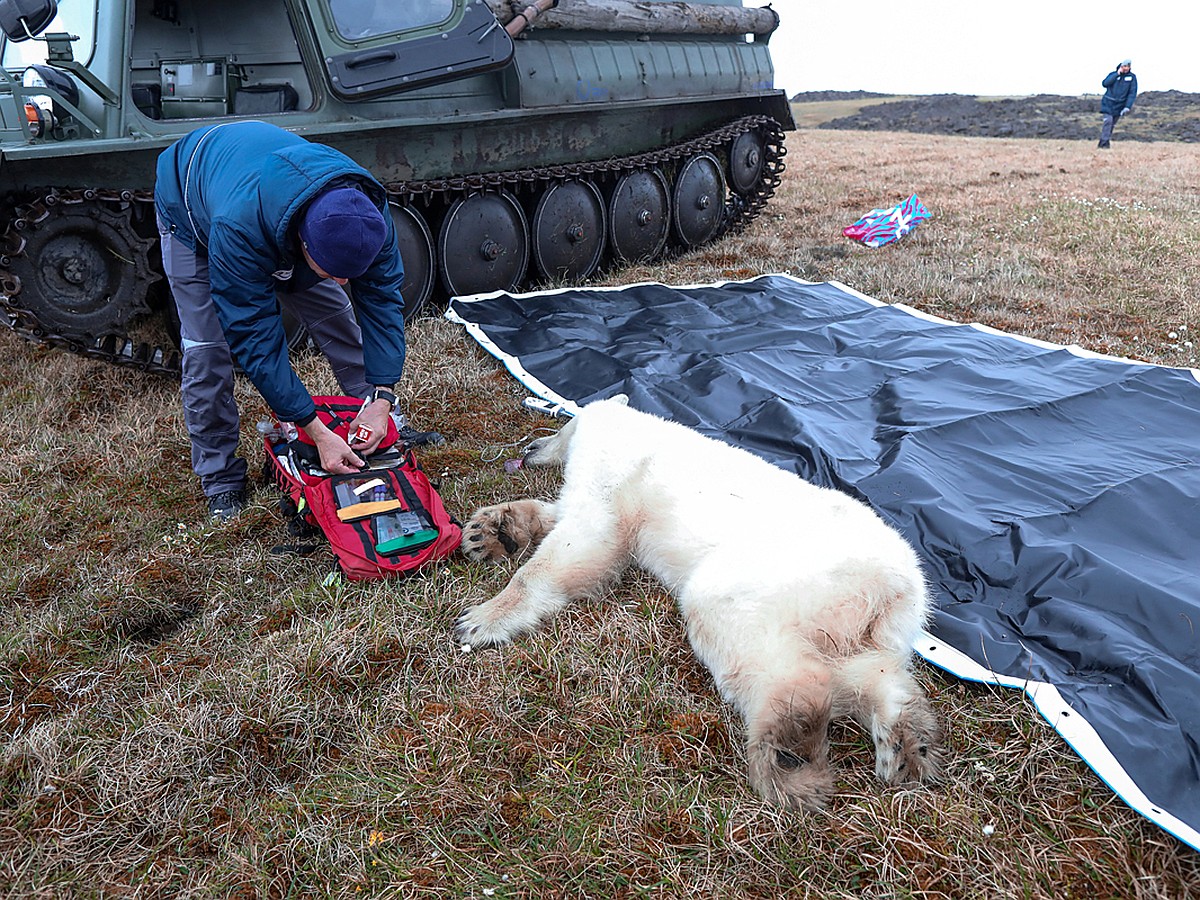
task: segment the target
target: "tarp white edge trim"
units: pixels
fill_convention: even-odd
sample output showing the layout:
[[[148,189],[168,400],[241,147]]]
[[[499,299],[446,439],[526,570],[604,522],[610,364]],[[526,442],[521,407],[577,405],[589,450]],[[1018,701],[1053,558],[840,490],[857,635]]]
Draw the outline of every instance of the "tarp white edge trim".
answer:
[[[1200,832],[1152,802],[1130,777],[1085,718],[1067,703],[1054,685],[1000,675],[980,665],[965,654],[927,632],[922,632],[913,649],[930,663],[962,679],[1023,690],[1045,720],[1120,799],[1137,812],[1193,848],[1200,851]],[[449,307],[444,318],[464,327],[477,343],[502,363],[518,381],[543,399],[561,405],[573,415],[580,409],[575,402],[559,395],[522,367],[517,359],[505,353],[488,338],[481,327],[463,319]],[[976,323],[968,326],[992,334],[1052,349],[1066,349],[1083,357],[1105,359],[1145,366],[1152,364],[1099,354],[1076,347],[1067,347],[997,330]],[[902,304],[889,304],[870,297],[839,282],[827,282],[875,307],[893,306],[917,317],[941,324],[963,326],[958,323],[925,313]],[[631,287],[654,285],[683,290],[749,282],[765,275],[749,279],[689,285],[664,285],[660,282],[641,282],[633,284],[581,289],[592,292],[624,290]],[[564,293],[582,288],[564,288],[510,295],[516,299]],[[462,302],[479,302],[509,293],[503,290],[453,299]],[[801,284],[817,284],[782,273],[773,274]],[[1190,369],[1191,373],[1200,383],[1200,369]]]
[[[1131,808],[1195,849],[1200,850],[1200,832],[1152,802],[1127,773],[1086,719],[1068,704],[1053,684],[999,675],[982,666],[965,654],[926,632],[913,644],[915,651],[930,663],[962,679],[1022,690],[1031,700],[1043,718],[1072,748],[1079,757]]]
[[[560,396],[522,367],[518,359],[505,353],[493,343],[480,326],[466,321],[459,316],[449,307],[444,316],[449,321],[463,326],[476,342],[503,364],[514,377],[531,391],[544,399],[559,405],[573,416],[578,413],[579,407],[573,400]],[[469,298],[457,298],[469,302],[483,300],[505,292],[497,292],[489,295],[474,295]]]

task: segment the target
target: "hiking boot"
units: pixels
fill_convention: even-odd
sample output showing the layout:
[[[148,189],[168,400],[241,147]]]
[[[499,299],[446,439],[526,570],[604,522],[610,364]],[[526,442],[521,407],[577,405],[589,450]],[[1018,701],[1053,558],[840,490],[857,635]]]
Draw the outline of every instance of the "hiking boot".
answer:
[[[1110,142],[1105,140],[1101,140],[1098,144],[1098,149],[1110,149]]]
[[[246,503],[245,490],[231,490],[222,492],[207,498],[210,517],[219,522],[226,522],[235,518],[244,510]]]
[[[399,440],[407,446],[438,446],[444,443],[445,439],[440,433],[433,431],[417,431],[408,424],[404,424],[397,429]]]

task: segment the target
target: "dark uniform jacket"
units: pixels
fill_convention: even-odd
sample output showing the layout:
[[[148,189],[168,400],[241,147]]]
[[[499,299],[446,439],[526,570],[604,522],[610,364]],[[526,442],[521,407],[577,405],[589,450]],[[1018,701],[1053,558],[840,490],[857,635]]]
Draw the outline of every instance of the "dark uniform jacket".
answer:
[[[1123,76],[1115,70],[1103,79],[1102,85],[1107,89],[1101,101],[1101,112],[1106,115],[1119,116],[1124,109],[1132,108],[1137,94],[1137,78],[1131,71]]]
[[[350,281],[353,306],[363,334],[363,357],[367,383],[391,386],[400,378],[405,356],[402,286],[403,269],[384,188],[366,170],[340,152],[262,122],[232,122],[198,129],[168,148],[158,158],[155,194],[156,210],[175,238],[208,260],[213,303],[232,353],[277,416],[286,421],[307,421],[314,412],[313,400],[290,366],[275,288],[296,291],[317,281],[300,252],[294,224],[309,201],[330,183],[349,180],[359,185],[382,212],[387,232],[381,252],[363,275]]]

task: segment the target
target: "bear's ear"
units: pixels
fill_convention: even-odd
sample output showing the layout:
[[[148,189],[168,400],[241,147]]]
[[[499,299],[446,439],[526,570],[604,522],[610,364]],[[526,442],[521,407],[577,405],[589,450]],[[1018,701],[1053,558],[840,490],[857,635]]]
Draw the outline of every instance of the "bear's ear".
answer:
[[[610,399],[622,405],[628,405],[629,399],[628,395],[621,393],[614,396]]]

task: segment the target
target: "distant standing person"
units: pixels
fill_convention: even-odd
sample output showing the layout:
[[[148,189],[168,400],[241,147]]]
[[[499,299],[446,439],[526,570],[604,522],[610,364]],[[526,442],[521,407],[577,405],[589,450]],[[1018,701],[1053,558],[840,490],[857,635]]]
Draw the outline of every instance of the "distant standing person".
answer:
[[[1103,79],[1102,84],[1106,91],[1101,102],[1101,110],[1103,121],[1098,147],[1102,149],[1109,149],[1114,125],[1117,119],[1131,111],[1137,95],[1137,79],[1131,70],[1131,60],[1125,59],[1118,64],[1117,68]]]

